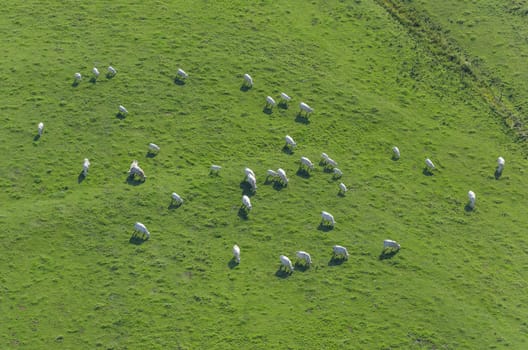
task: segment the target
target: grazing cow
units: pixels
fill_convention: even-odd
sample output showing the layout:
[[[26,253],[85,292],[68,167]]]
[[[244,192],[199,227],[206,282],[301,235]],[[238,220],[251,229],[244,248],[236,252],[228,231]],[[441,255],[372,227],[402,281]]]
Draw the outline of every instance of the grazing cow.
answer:
[[[176,194],[178,193],[173,192],[171,195],[171,204],[181,205],[183,204],[183,200],[180,195]]]
[[[81,73],[78,72],[74,74],[74,78],[75,82],[80,82],[82,78],[82,77]]]
[[[42,134],[44,129],[44,123],[42,122],[41,121],[38,125],[38,135],[39,137],[43,135]]]
[[[345,247],[338,245],[334,245],[333,248],[333,258],[339,257],[343,257],[346,260],[348,260],[349,256],[347,249]]]
[[[288,257],[284,255],[280,255],[280,260],[281,264],[280,269],[284,269],[282,268],[289,270],[290,273],[294,271],[294,269],[293,265],[291,261]]]
[[[148,148],[148,153],[156,154],[157,153],[160,151],[160,147],[157,145],[153,143],[149,143]]]
[[[280,167],[277,171],[278,175],[279,175],[280,181],[284,186],[288,185],[288,181],[289,181],[287,177],[286,172],[281,168]]]
[[[267,172],[266,182],[268,182],[270,177],[273,179],[278,178],[279,178],[279,176],[278,172],[274,171],[275,170],[268,169]]]
[[[297,250],[296,255],[300,260],[303,260],[305,265],[308,266],[312,264],[312,262],[310,254],[304,251],[298,251]]]
[[[235,244],[232,249],[233,256],[235,260],[239,265],[240,262],[240,250],[239,246]]]
[[[90,166],[90,162],[88,158],[85,158],[83,164],[83,176],[87,177],[88,170]]]
[[[435,170],[435,166],[433,162],[428,158],[425,161],[425,163],[427,167],[430,171]]]
[[[344,183],[340,183],[339,186],[339,193],[344,195],[347,191],[348,190],[345,184]]]
[[[288,135],[286,135],[285,138],[286,143],[285,147],[292,149],[296,147],[296,143],[292,137]]]
[[[265,108],[272,109],[276,104],[275,100],[270,96],[267,96],[266,99],[266,104]]]
[[[253,192],[256,192],[257,188],[256,180],[254,176],[252,174],[248,174],[246,178],[246,180],[250,185]]]
[[[337,167],[338,163],[334,160],[332,158],[328,157],[323,163],[324,163],[324,168],[327,169],[333,169]]]
[[[306,157],[301,157],[300,162],[301,169],[302,168],[306,168],[308,170],[313,170],[314,168],[314,166],[312,162]]]
[[[505,164],[505,159],[502,157],[498,157],[497,162],[497,173],[501,174],[504,168]]]
[[[476,194],[472,191],[470,190],[469,192],[468,190],[469,207],[472,209],[474,209],[476,200]]]
[[[334,179],[341,178],[343,174],[341,170],[338,168],[333,168],[333,173],[334,173],[333,177],[336,178]]]
[[[128,110],[124,107],[125,106],[119,105],[118,109],[120,114],[124,116],[126,116],[128,114]]]
[[[248,74],[247,73],[243,75],[244,79],[244,86],[250,87],[249,88],[253,86],[253,81],[252,77]]]
[[[291,97],[286,94],[283,92],[280,93],[281,99],[281,103],[285,105],[289,102],[291,101]]]
[[[302,112],[305,112],[305,116],[307,117],[315,110],[304,102],[300,102],[300,110],[299,114],[302,114]]]
[[[222,168],[221,166],[213,164],[212,166],[211,164],[210,170],[210,174],[218,174],[219,172]]]
[[[255,174],[252,169],[251,169],[247,167],[244,170],[246,177],[250,174],[254,177],[256,178]]]
[[[336,226],[335,225],[335,221],[333,215],[325,211],[322,211],[321,214],[322,219],[321,224],[322,225]]]
[[[188,74],[180,68],[178,68],[177,73],[178,77],[182,79],[186,79],[188,78]]]
[[[136,222],[134,226],[135,233],[138,232],[139,232],[144,235],[148,240],[150,237],[150,233],[147,229],[145,225],[139,222]]]
[[[322,152],[324,153],[321,153],[321,162],[322,164],[326,164],[326,163],[329,158],[329,157],[326,153]]]
[[[247,195],[243,195],[242,198],[242,208],[246,211],[250,211],[252,209],[252,205],[250,199]]]
[[[97,79],[98,78],[100,74],[99,70],[95,67],[92,70],[93,76],[94,74],[94,79]]]
[[[389,250],[394,250],[396,251],[400,249],[400,244],[393,240],[387,239],[386,238],[383,242],[383,249],[384,251]]]
[[[108,70],[108,75],[111,76],[115,76],[117,74],[117,70],[114,67],[110,66],[109,66],[107,70]]]
[[[146,179],[146,176],[143,170],[139,167],[138,162],[137,160],[134,160],[131,164],[129,171],[129,176],[131,177],[135,177],[135,175],[139,176],[143,181]]]
[[[393,155],[393,159],[397,160],[398,159],[400,158],[400,151],[398,147],[397,146],[393,146],[395,147],[392,147]]]

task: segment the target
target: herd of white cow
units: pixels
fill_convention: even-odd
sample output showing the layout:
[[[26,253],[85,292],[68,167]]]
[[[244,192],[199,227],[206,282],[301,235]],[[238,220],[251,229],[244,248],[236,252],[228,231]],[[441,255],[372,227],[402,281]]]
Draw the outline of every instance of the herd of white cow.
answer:
[[[291,274],[294,270],[294,265],[300,264],[308,267],[313,263],[310,254],[304,251],[296,251],[297,261],[293,264],[290,258],[285,255],[279,255],[280,268]],[[285,171],[280,168],[276,170],[268,169],[266,181],[276,181],[281,186],[287,186],[289,181]],[[320,164],[324,166],[325,170],[332,170],[335,179],[342,177],[343,173],[337,166],[337,162],[322,152]],[[145,173],[137,160],[133,160],[128,171],[129,177],[145,181],[146,177]],[[254,194],[257,189],[256,174],[249,168],[244,168],[245,179]],[[333,258],[348,259],[349,255],[348,250],[343,246],[335,244],[332,248]],[[335,227],[336,222],[332,214],[322,210],[321,215],[321,226]],[[136,222],[134,226],[134,235],[141,234],[144,239],[150,239],[150,232],[143,223]],[[383,241],[383,252],[391,251],[395,252],[400,250],[400,244],[393,240],[387,239]],[[246,195],[242,195],[241,213],[248,215],[252,208],[251,199]],[[300,170],[309,172],[314,169],[314,165],[308,158],[303,156],[300,160]],[[304,112],[306,118],[315,110],[303,101],[299,103],[299,116]],[[297,145],[292,136],[286,135],[284,148],[292,152]],[[238,265],[241,260],[241,248],[235,244],[232,249],[233,259]],[[468,193],[468,207],[474,210],[476,202],[476,195],[471,189]],[[171,194],[171,205],[183,205],[183,198],[175,192]],[[497,162],[496,175],[501,176],[505,165],[504,158],[498,157]],[[248,89],[252,87],[254,83],[253,78],[248,74],[244,74],[243,86]],[[436,167],[428,157],[425,161],[425,170],[432,174]],[[90,165],[89,159],[85,158],[82,167],[82,175],[86,178]],[[148,146],[148,153],[153,154],[160,152],[160,147],[151,142]],[[275,99],[267,95],[265,107],[271,109],[276,105]],[[177,71],[177,79],[184,80],[188,78],[188,74],[180,68]],[[401,155],[398,147],[394,145],[392,149],[394,161],[400,159]],[[281,91],[281,103],[286,104],[291,101],[291,97]],[[218,174],[222,167],[214,164],[210,168],[210,174]],[[348,191],[345,183],[339,183],[339,194],[343,195]],[[129,112],[124,106],[118,105],[119,115],[126,116]],[[38,137],[42,137],[44,129],[44,123],[40,122],[37,127]],[[92,79],[96,80],[101,73],[95,66],[92,70]],[[112,77],[117,74],[117,70],[109,65],[107,76]],[[78,84],[82,79],[81,73],[74,73],[74,84]]]

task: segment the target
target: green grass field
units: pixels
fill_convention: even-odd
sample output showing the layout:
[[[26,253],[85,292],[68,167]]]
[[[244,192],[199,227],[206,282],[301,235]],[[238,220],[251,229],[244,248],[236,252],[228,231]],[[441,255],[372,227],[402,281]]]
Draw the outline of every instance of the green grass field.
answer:
[[[94,4],[10,1],[4,4],[0,21],[2,32],[0,159],[0,226],[3,232],[0,257],[0,349],[14,349],[523,349],[528,346],[527,247],[526,147],[496,106],[522,114],[528,91],[520,80],[526,65],[513,72],[492,51],[482,37],[500,23],[515,23],[525,33],[528,25],[509,11],[497,11],[497,18],[467,32],[462,24],[447,26],[452,16],[476,23],[488,15],[487,8],[465,0],[457,9],[453,2],[401,2],[402,9],[412,8],[444,28],[442,36],[458,45],[485,72],[475,78],[458,66],[390,14],[384,1],[172,1],[119,5],[95,0]],[[317,163],[323,151],[337,161],[344,175],[337,181],[318,164],[309,178],[297,174],[301,155]],[[248,218],[239,216],[245,166],[255,170],[258,186]],[[286,275],[279,272],[279,254],[294,258],[297,250],[309,251],[314,262],[311,268]],[[511,95],[491,106],[478,79],[494,78],[493,94],[504,81]],[[282,167],[291,180],[284,189],[265,182],[266,170]],[[504,29],[503,57],[514,57],[524,40]],[[264,111],[266,95],[278,98],[282,90],[294,98],[289,107]],[[135,158],[148,175],[144,183],[127,181],[127,170]],[[403,249],[389,259],[379,258],[385,238],[397,240]],[[145,223],[152,237],[143,243],[131,239],[135,221]],[[331,259],[333,244],[346,245],[351,257],[340,265]],[[320,230],[320,211],[331,211],[337,222],[334,230]],[[297,115],[300,100],[316,109],[308,122]],[[287,133],[299,143],[292,155],[282,150]],[[498,181],[494,175],[498,155],[507,159],[504,174]],[[241,247],[241,265],[231,263],[231,247],[236,243]],[[170,206],[170,194],[177,191],[185,201],[179,209]],[[424,160],[429,157],[438,166],[431,177],[424,173]],[[466,210],[468,189],[477,194],[476,210]],[[256,84],[246,92],[241,88],[244,73],[251,74]],[[87,178],[79,177],[84,157],[92,162]],[[190,75],[184,84],[174,82],[179,67]],[[146,156],[150,141],[162,149],[155,157]],[[219,176],[208,175],[211,163],[223,166]],[[94,65],[103,73],[96,82],[89,82]],[[114,78],[104,77],[108,64],[119,71]],[[345,196],[337,195],[340,180],[350,188]],[[402,151],[401,160],[391,160],[394,144]],[[120,103],[130,111],[125,118],[116,116]],[[38,122],[46,124],[42,138],[36,138]],[[73,85],[75,71],[84,74],[79,86]]]

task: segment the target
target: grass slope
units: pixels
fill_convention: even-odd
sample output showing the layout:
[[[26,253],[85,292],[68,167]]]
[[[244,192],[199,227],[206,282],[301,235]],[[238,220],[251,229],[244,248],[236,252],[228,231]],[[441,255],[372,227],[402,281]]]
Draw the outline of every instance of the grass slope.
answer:
[[[285,348],[521,348],[526,346],[526,272],[525,159],[501,122],[468,81],[425,49],[377,3],[371,1],[271,2],[190,2],[66,5],[11,1],[5,4],[0,24],[9,33],[0,39],[5,56],[0,71],[2,100],[0,222],[4,232],[0,257],[0,341],[3,348],[179,348],[183,349],[240,347],[256,349]],[[300,155],[316,160],[325,151],[338,162],[350,191],[339,198],[337,182],[318,165],[310,178],[296,175]],[[285,276],[277,272],[279,254],[293,255],[297,249],[312,253],[314,267]],[[237,215],[243,190],[243,170],[247,165],[257,173],[258,188],[248,220]],[[264,182],[265,170],[280,167],[289,173],[290,185],[280,190]],[[289,109],[275,108],[270,115],[263,110],[266,95],[278,96],[281,90],[295,98]],[[149,177],[143,184],[126,182],[128,166],[136,158]],[[134,221],[145,222],[153,237],[141,245],[130,241]],[[399,240],[403,250],[390,259],[379,259],[384,238]],[[117,77],[88,82],[94,64],[102,70],[111,63],[118,71]],[[332,244],[348,246],[350,260],[338,265],[330,260]],[[328,233],[318,229],[321,209],[333,213],[338,225]],[[305,101],[316,109],[308,124],[297,117],[297,102]],[[492,174],[499,154],[507,160],[505,174],[498,182]],[[299,144],[293,154],[282,152],[285,134],[291,134]],[[433,176],[423,174],[424,159],[429,156],[439,167]],[[242,247],[241,265],[230,265],[232,244]],[[464,210],[470,188],[477,193],[477,210]],[[242,74],[251,73],[256,85],[248,91],[241,91]],[[169,207],[171,192],[177,191],[186,201],[180,208]],[[176,68],[181,67],[191,75],[185,84],[174,83]],[[87,178],[82,181],[79,176],[85,156],[93,163]],[[145,156],[149,141],[162,146],[159,156]],[[391,161],[390,147],[398,145],[403,155],[400,161]],[[207,175],[212,162],[224,166],[219,176]],[[117,105],[124,104],[130,112],[126,118],[117,118]],[[45,122],[44,136],[35,140],[37,122]],[[77,87],[72,86],[74,72],[80,71],[85,77]]]

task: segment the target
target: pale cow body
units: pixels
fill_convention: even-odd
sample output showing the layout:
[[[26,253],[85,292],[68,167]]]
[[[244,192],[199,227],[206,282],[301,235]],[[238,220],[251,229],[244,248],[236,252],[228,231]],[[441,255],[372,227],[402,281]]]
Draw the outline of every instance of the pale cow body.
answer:
[[[134,226],[134,228],[135,232],[139,232],[146,236],[147,239],[151,238],[150,237],[150,233],[144,224],[140,223],[141,222],[136,222]]]
[[[88,158],[85,158],[83,164],[83,176],[85,176],[86,177],[88,173],[88,170],[90,166],[90,162]]]
[[[175,192],[174,191],[171,195],[171,203],[176,203],[174,204],[179,205],[183,204],[183,200],[181,196]]]
[[[177,73],[178,77],[182,79],[186,79],[188,78],[188,74],[183,70],[180,68],[178,68]]]
[[[240,250],[239,246],[235,244],[232,249],[233,257],[237,263],[240,263]]]
[[[470,190],[469,192],[468,190],[469,207],[473,209],[475,206],[476,198],[476,194],[472,191]]]
[[[289,181],[285,171],[281,168],[280,167],[277,171],[278,174],[281,182],[284,186],[288,185],[288,183]]]
[[[427,167],[430,171],[435,170],[436,167],[435,166],[433,162],[428,158],[425,161],[425,163]]]
[[[397,146],[393,146],[395,147],[392,147],[393,154],[393,158],[395,159],[399,159],[400,157],[400,151],[398,147]]]
[[[401,248],[400,244],[393,240],[387,239],[385,239],[383,243],[383,249],[386,250],[398,250]]]
[[[304,102],[300,102],[299,107],[300,107],[300,111],[299,113],[305,112],[306,117],[308,117],[314,110],[314,109]]]
[[[333,256],[336,257],[344,257],[345,261],[346,260],[350,257],[349,256],[347,249],[345,247],[338,245],[334,245],[333,248]]]
[[[247,73],[243,75],[244,79],[244,85],[248,87],[252,87],[253,85],[253,81],[252,77],[248,74]]]
[[[276,104],[275,100],[270,96],[267,96],[266,99],[266,108],[272,109]]]
[[[335,222],[336,223],[334,218],[333,215],[325,211],[322,211],[321,214],[322,219],[321,224],[324,225],[335,226]]]
[[[242,198],[242,205],[245,210],[248,211],[252,209],[252,206],[250,198],[246,195],[243,195]]]
[[[299,259],[304,261],[305,265],[309,265],[308,266],[312,264],[312,262],[310,254],[304,251],[298,251],[297,250],[296,255]]]
[[[148,152],[154,154],[155,154],[159,153],[160,149],[161,148],[157,145],[153,143],[149,143],[148,148]]]
[[[125,116],[128,114],[128,110],[122,105],[119,105],[118,107],[119,113]]]
[[[289,270],[289,272],[293,272],[295,270],[291,261],[288,257],[284,255],[280,255],[281,269],[283,268],[287,270]]]
[[[44,128],[44,123],[42,122],[41,121],[38,125],[38,135],[39,137],[42,136]]]
[[[301,157],[300,161],[301,163],[301,167],[303,167],[307,169],[312,170],[314,169],[314,166],[312,162],[306,157]]]
[[[286,135],[285,138],[286,143],[286,147],[290,148],[291,149],[295,148],[297,144],[296,143],[293,138],[289,135]]]

